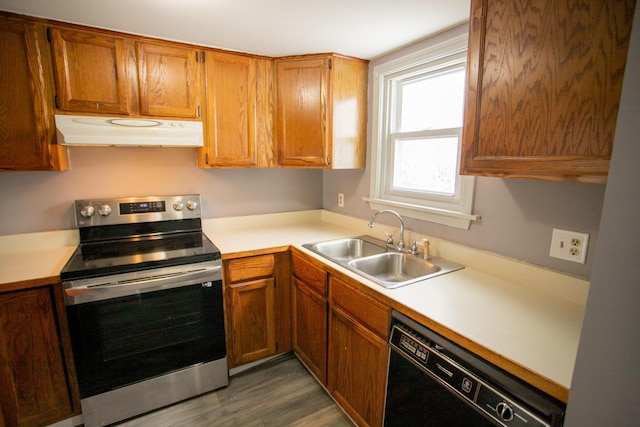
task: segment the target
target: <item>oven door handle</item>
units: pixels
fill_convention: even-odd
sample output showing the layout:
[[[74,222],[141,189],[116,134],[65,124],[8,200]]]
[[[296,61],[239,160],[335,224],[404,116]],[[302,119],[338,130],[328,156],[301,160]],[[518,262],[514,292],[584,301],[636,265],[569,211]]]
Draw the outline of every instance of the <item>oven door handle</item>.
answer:
[[[69,288],[65,290],[66,295],[70,297],[85,297],[96,293],[100,294],[111,293],[116,294],[119,296],[161,290],[174,288],[196,284],[201,281],[203,287],[211,287],[214,281],[220,280],[221,274],[220,275],[221,266],[214,266],[194,270],[179,272],[161,274],[154,276],[149,276],[127,279],[104,283],[90,284]]]

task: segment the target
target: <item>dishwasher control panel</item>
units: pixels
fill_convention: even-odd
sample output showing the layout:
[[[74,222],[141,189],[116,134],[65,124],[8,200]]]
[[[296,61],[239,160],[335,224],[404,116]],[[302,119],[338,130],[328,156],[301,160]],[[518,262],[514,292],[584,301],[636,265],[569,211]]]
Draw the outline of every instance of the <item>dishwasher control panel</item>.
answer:
[[[549,427],[553,425],[518,402],[512,397],[510,393],[495,386],[482,379],[482,375],[473,372],[473,368],[457,358],[447,350],[453,345],[445,339],[437,343],[431,339],[420,334],[406,325],[394,321],[389,340],[390,347],[398,351],[422,370],[472,406],[499,425],[507,426]]]

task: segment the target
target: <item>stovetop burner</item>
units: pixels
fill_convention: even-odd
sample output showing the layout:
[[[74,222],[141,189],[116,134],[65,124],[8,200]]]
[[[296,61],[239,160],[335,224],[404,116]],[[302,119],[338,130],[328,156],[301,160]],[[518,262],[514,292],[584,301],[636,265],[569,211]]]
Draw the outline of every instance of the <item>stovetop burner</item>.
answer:
[[[138,257],[150,254],[163,253],[169,253],[180,251],[187,253],[194,249],[193,254],[197,254],[199,249],[203,249],[203,237],[198,231],[194,233],[187,233],[161,238],[154,237],[129,240],[107,242],[89,243],[82,245],[82,254],[84,262],[93,261],[100,261],[106,259],[118,257],[126,258],[129,257]]]
[[[120,240],[81,244],[76,250],[65,266],[60,275],[63,281],[75,279],[101,276],[141,270],[216,260],[220,258],[220,253],[213,243],[201,232],[195,232],[160,238],[133,240]]]
[[[216,260],[220,260],[220,251],[202,232],[200,218],[200,198],[196,195],[183,196],[131,198],[94,201],[80,200],[75,202],[76,222],[80,230],[80,244],[59,275],[63,281],[82,279],[156,268],[176,266]]]

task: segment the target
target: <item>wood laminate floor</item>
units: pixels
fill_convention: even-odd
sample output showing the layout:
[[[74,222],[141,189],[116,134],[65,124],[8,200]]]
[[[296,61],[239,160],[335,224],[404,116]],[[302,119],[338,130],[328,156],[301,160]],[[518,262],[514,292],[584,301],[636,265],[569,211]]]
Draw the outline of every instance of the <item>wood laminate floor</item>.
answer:
[[[353,427],[352,423],[294,355],[287,355],[231,377],[227,387],[139,417],[120,424],[119,427],[159,427],[240,426],[255,427],[288,426],[312,426]]]

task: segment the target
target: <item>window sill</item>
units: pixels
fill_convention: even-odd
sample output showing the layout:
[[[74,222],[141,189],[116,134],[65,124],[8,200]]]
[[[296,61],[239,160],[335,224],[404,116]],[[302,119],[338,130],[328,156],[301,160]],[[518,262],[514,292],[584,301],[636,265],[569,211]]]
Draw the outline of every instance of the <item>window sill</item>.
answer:
[[[447,210],[421,206],[412,204],[391,201],[380,199],[374,199],[365,197],[363,200],[369,202],[371,208],[375,210],[393,209],[400,214],[408,217],[432,222],[462,229],[469,229],[472,221],[476,221],[482,218],[478,215],[468,214]]]

